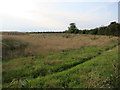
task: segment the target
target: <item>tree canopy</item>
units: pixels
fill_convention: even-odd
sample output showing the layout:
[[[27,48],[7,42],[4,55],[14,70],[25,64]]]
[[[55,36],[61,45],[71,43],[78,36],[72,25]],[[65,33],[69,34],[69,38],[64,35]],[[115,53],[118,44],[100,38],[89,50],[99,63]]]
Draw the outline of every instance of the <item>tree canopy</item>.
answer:
[[[70,23],[70,27],[67,28],[69,29],[65,32],[72,33],[78,33],[79,32],[79,28],[78,30],[75,23]]]
[[[67,28],[69,29],[64,32],[68,33],[74,33],[87,34],[100,35],[110,35],[119,36],[120,34],[120,24],[115,22],[111,22],[110,25],[106,26],[103,26],[98,28],[87,30],[81,30],[77,29],[77,28],[75,23],[70,23],[70,27]]]

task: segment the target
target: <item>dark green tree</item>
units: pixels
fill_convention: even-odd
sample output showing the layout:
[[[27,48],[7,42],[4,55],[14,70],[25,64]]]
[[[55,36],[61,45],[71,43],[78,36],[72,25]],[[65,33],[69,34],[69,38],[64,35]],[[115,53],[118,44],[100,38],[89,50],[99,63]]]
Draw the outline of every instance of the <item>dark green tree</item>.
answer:
[[[79,32],[79,28],[78,30],[75,23],[70,23],[70,27],[68,27],[68,31],[66,32],[71,33],[78,33]]]
[[[78,30],[75,24],[76,23],[70,23],[70,27],[67,28],[69,29],[64,32],[66,33],[73,33],[86,34],[99,35],[107,35],[120,36],[120,23],[112,22],[111,21],[110,25],[106,26],[101,26],[101,27],[88,30]]]

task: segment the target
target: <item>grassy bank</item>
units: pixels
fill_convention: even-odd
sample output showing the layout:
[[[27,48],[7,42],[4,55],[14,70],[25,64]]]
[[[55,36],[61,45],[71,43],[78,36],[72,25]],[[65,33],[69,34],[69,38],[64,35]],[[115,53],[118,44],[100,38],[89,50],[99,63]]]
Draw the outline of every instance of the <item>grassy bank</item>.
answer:
[[[27,52],[23,54],[23,56],[10,58],[8,56],[8,60],[3,60],[3,87],[8,87],[12,81],[13,81],[17,79],[26,79],[29,81],[30,87],[38,88],[43,87],[47,88],[48,87],[56,88],[61,87],[59,88],[74,87],[84,88],[95,87],[108,87],[106,88],[113,87],[117,87],[118,81],[117,83],[117,79],[119,76],[117,72],[118,54],[117,45],[117,37],[97,36],[90,35],[68,34],[41,34],[37,35],[31,34],[32,35],[27,35],[22,37],[20,36],[8,36],[4,37],[3,35],[3,40],[7,38],[14,38],[22,42],[27,43],[27,48],[26,46],[23,50]],[[29,55],[28,52],[28,51],[32,53],[32,55]],[[19,52],[19,49],[14,49]],[[11,45],[8,42],[7,45]],[[14,84],[13,87],[17,87]],[[12,50],[13,54],[14,56],[14,52]],[[27,53],[28,55],[26,57],[26,53]],[[8,51],[6,50],[7,53],[9,50],[8,48]],[[23,86],[18,86],[21,87]]]

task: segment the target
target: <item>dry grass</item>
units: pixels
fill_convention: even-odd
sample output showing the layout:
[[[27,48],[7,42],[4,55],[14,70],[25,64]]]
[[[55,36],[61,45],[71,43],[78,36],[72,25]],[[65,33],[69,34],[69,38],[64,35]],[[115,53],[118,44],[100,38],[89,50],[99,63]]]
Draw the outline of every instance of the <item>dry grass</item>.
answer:
[[[3,39],[6,38],[12,38],[19,39],[25,42],[28,42],[29,43],[29,47],[25,49],[26,54],[31,55],[39,55],[44,56],[49,54],[50,53],[54,53],[59,52],[63,50],[74,49],[85,47],[92,46],[104,46],[110,44],[114,42],[117,42],[117,37],[110,37],[110,38],[106,36],[96,35],[97,36],[93,35],[89,35],[75,34],[58,34],[52,33],[54,34],[50,33],[52,34],[37,34],[21,35],[2,35]]]

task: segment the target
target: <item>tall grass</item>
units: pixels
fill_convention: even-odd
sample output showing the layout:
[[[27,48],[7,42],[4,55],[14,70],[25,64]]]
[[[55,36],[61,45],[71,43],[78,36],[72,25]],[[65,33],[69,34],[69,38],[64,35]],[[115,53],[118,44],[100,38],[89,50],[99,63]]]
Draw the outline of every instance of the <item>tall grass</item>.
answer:
[[[25,56],[25,49],[26,49],[28,45],[29,44],[20,40],[18,40],[14,38],[6,38],[2,40],[2,60],[12,59],[13,58],[17,58]]]
[[[3,35],[3,52],[9,52],[10,55],[11,51],[10,53],[8,49],[7,49],[9,45],[6,45],[12,43],[17,45],[18,42],[19,46],[21,42],[21,45],[26,43],[30,44],[25,47],[23,46],[25,51],[24,52],[25,55],[23,56],[31,56],[31,55],[44,57],[52,53],[55,53],[60,52],[66,50],[73,49],[84,48],[82,47],[96,46],[103,47],[108,45],[109,44],[117,43],[117,37],[114,37],[110,38],[106,36],[97,36],[89,35],[73,34],[61,34],[57,33],[59,34],[30,34],[21,36],[17,35]],[[4,55],[6,53],[3,53],[3,59],[6,58],[7,58],[8,55]],[[9,40],[7,41],[11,43],[9,43],[5,42],[5,40]],[[15,51],[13,52],[12,50],[12,53],[15,53]],[[10,40],[11,38],[12,40],[12,41]],[[93,39],[96,38],[98,39]],[[17,56],[17,51],[16,54]],[[14,45],[13,47],[15,47]],[[8,44],[5,44],[6,43]]]

